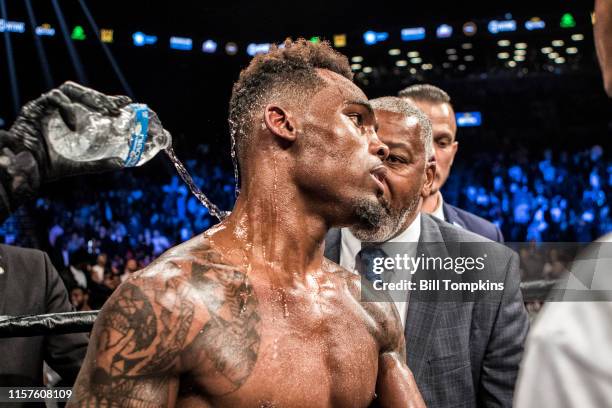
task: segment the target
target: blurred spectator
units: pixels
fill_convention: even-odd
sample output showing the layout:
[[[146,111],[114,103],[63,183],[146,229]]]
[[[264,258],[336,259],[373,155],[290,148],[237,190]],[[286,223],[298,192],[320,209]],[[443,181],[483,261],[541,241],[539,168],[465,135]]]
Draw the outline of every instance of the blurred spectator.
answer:
[[[92,310],[89,304],[89,295],[88,290],[80,286],[76,286],[71,289],[70,294],[70,299],[73,306],[77,311],[87,311]]]
[[[99,284],[103,282],[104,277],[107,264],[107,256],[105,253],[101,253],[97,258],[96,264],[92,266],[91,271],[91,279],[95,282]]]

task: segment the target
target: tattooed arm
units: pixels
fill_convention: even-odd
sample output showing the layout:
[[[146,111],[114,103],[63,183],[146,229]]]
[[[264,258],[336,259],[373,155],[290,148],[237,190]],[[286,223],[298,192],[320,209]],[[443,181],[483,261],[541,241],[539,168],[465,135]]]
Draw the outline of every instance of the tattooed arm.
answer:
[[[182,370],[181,355],[189,339],[198,328],[194,321],[196,306],[191,287],[185,282],[180,269],[172,274],[165,273],[158,276],[140,276],[121,285],[104,306],[95,324],[86,358],[75,384],[73,396],[68,407],[172,407],[175,403],[178,387],[178,377]]]
[[[244,273],[222,262],[220,255],[206,247],[185,254],[181,252],[181,258],[158,263],[138,273],[136,277],[122,284],[104,306],[96,322],[85,361],[75,385],[70,407],[174,407],[179,390],[179,376],[184,379],[199,379],[200,397],[215,399],[238,390],[249,377],[257,359],[260,340],[260,322],[257,299]]]

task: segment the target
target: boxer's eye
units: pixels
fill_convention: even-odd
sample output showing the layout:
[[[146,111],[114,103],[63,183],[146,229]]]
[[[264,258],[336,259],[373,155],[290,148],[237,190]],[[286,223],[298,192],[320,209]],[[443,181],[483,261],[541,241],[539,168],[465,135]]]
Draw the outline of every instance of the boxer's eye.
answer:
[[[362,127],[363,125],[363,118],[361,114],[357,113],[353,113],[348,115],[351,120],[352,120],[357,127]]]

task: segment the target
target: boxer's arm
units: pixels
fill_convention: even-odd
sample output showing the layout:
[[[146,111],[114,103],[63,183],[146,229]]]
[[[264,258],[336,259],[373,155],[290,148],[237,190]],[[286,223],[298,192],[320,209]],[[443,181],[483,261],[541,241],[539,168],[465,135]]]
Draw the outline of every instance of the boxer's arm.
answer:
[[[195,304],[180,273],[173,276],[147,277],[141,275],[122,284],[104,305],[93,329],[87,354],[73,390],[73,395],[68,406],[75,407],[120,406],[125,407],[174,407],[178,390],[179,376],[182,372],[181,356],[193,335]]]
[[[426,407],[425,403],[419,391],[413,375],[406,363],[406,349],[402,326],[399,315],[393,303],[387,303],[388,309],[386,313],[388,321],[385,327],[389,328],[388,338],[390,342],[387,350],[382,352],[379,357],[379,364],[376,391],[377,397],[376,406],[381,407],[397,407],[420,408]]]

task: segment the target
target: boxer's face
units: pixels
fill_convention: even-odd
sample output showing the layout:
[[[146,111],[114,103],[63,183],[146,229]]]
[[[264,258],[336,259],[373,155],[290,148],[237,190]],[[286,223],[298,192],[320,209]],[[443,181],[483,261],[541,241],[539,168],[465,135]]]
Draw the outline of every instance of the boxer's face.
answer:
[[[404,115],[386,111],[376,110],[376,114],[379,126],[378,133],[379,139],[389,147],[389,155],[385,163],[388,170],[385,182],[388,188],[385,194],[389,209],[388,215],[384,217],[376,230],[366,230],[358,228],[351,229],[355,236],[364,241],[375,241],[380,242],[393,238],[405,228],[407,222],[412,220],[419,209],[421,198],[429,196],[434,177],[434,163],[426,165],[425,150],[420,134],[420,128],[417,117]]]
[[[383,163],[388,150],[379,140],[376,133],[376,119],[363,92],[354,84],[346,78],[326,70],[317,70],[326,83],[304,107],[300,118],[296,120],[297,136],[294,146],[296,151],[295,182],[327,216],[328,221],[332,226],[348,225],[359,223],[366,225],[377,223],[377,219],[386,213],[383,197],[386,188],[383,182],[385,169]]]
[[[412,100],[414,104],[428,116],[432,124],[434,147],[436,162],[436,173],[432,193],[436,193],[444,184],[449,176],[450,172],[458,146],[457,140],[455,140],[457,129],[454,111],[450,104],[446,103],[435,103],[424,101]]]

